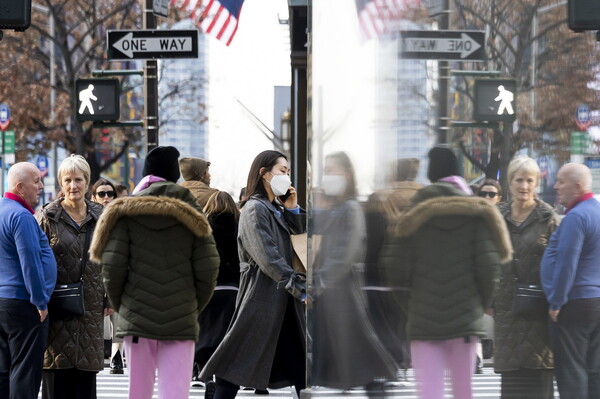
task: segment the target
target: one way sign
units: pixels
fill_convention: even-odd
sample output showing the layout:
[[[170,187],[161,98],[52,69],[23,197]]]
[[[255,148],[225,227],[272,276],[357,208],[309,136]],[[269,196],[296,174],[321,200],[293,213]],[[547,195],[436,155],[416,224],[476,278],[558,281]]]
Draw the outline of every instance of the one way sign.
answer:
[[[413,59],[458,60],[467,61],[485,61],[485,32],[481,31],[437,31],[417,30],[415,31],[405,31],[401,32],[402,39],[400,53],[402,57]]]
[[[198,58],[198,30],[139,30],[135,31],[127,30],[110,30],[107,32],[108,58],[113,60],[122,59],[128,60],[133,59],[152,59],[175,58]]]

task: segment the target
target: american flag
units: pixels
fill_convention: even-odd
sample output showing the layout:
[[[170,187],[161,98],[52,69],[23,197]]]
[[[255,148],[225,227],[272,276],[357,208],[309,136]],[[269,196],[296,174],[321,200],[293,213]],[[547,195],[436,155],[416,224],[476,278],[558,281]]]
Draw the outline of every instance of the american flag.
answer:
[[[363,35],[366,39],[373,38],[397,30],[399,22],[405,18],[406,11],[420,6],[420,0],[356,0],[356,3],[360,29]]]
[[[239,17],[244,0],[170,0],[172,5],[188,12],[195,25],[199,27],[203,32],[214,36],[229,46],[237,30]]]

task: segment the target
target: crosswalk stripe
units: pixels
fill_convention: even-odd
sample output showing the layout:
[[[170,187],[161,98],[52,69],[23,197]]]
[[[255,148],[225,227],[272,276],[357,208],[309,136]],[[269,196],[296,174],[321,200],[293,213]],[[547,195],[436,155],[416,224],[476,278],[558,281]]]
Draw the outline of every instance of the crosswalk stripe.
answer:
[[[97,375],[97,399],[115,399],[128,398],[128,373],[121,375],[110,374],[108,367]],[[473,397],[477,399],[500,398],[500,376],[494,373],[490,367],[484,367],[484,374],[473,375]],[[343,397],[354,399],[368,398],[365,391],[361,389],[355,389],[343,391],[325,388],[314,388],[309,391],[311,397],[319,399],[339,399]],[[269,389],[269,396],[255,395],[253,390],[240,390],[237,396],[238,398],[269,399],[297,399],[293,387],[275,390]],[[418,399],[414,383],[409,386],[395,387],[386,388],[386,398]],[[204,387],[190,387],[190,399],[204,398]],[[445,398],[449,399],[453,397],[450,382],[446,381]],[[414,382],[412,370],[408,372],[409,381]],[[156,384],[153,399],[157,399]],[[558,392],[555,386],[555,398],[559,398]]]

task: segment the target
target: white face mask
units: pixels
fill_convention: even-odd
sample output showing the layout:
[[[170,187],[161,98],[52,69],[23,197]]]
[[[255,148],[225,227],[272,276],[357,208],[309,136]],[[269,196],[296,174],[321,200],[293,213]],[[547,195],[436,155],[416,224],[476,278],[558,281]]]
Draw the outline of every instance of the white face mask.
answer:
[[[346,185],[347,185],[345,176],[341,175],[323,175],[322,182],[321,186],[324,191],[325,195],[330,196],[339,196],[345,193],[346,189]]]
[[[270,183],[272,191],[275,196],[281,196],[285,194],[291,185],[291,180],[288,174],[284,174],[282,175],[274,175],[269,183]]]

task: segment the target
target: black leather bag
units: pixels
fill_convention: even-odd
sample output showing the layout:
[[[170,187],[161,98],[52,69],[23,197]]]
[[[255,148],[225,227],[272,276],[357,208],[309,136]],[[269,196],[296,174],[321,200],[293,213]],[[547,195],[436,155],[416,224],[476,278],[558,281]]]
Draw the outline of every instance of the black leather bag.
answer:
[[[88,252],[90,243],[91,228],[87,226],[84,248],[81,264],[81,272],[80,279],[76,283],[64,284],[57,284],[48,304],[49,315],[52,320],[61,320],[83,316],[85,312],[85,308],[83,290],[83,277],[85,268],[89,256]]]
[[[57,285],[48,304],[49,314],[52,320],[60,319],[61,320],[70,318],[83,316],[85,312],[85,308],[83,294],[83,281],[79,280],[77,283]]]
[[[542,288],[540,285],[536,285],[521,283],[515,280],[515,293],[513,309],[513,315],[524,318],[535,318],[537,319],[547,317],[548,313],[548,303]]]

